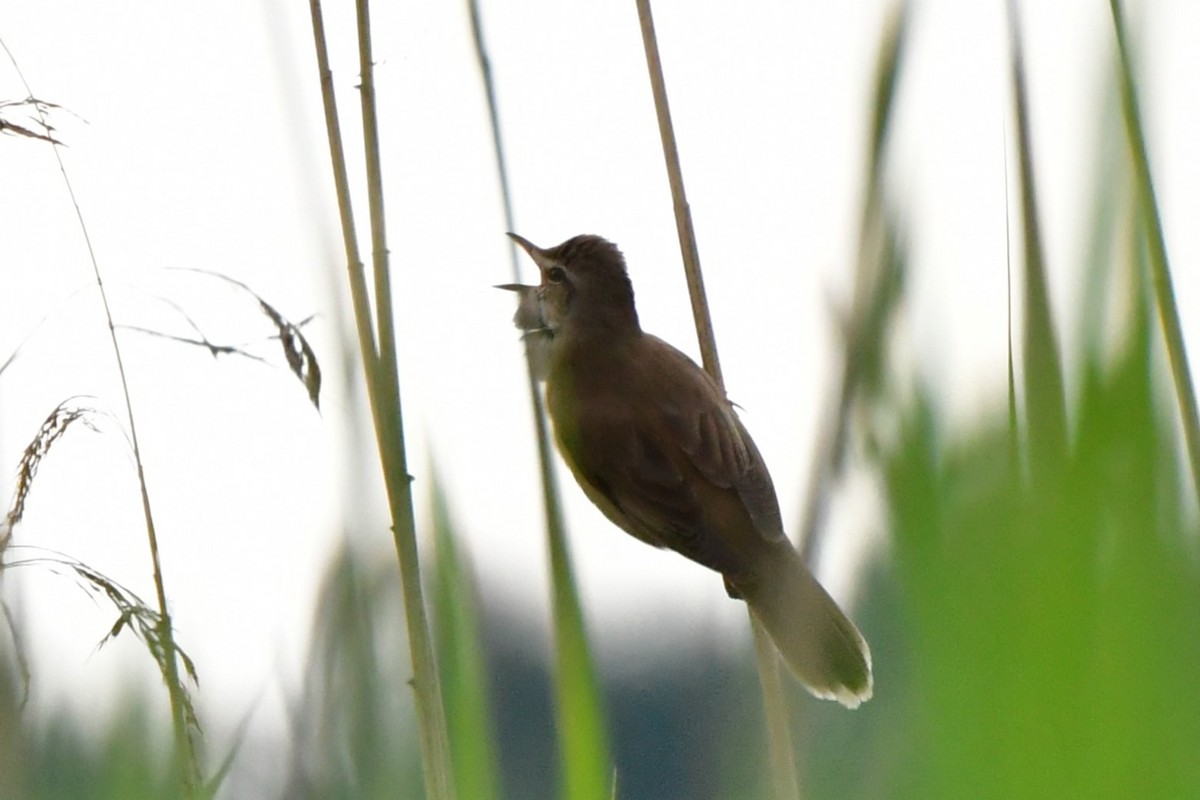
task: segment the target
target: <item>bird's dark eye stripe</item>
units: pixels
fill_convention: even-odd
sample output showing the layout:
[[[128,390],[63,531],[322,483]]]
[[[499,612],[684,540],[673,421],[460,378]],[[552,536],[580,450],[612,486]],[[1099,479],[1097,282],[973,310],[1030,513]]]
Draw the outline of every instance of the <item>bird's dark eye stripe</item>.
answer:
[[[554,283],[560,283],[564,281],[566,277],[565,271],[560,267],[554,266],[547,270],[547,276],[550,281]]]

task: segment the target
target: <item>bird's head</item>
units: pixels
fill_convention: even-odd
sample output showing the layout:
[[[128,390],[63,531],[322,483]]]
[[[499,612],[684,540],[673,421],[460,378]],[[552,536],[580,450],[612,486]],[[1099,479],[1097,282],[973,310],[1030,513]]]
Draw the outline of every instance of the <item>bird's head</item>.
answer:
[[[509,232],[510,237],[527,252],[539,268],[541,281],[537,289],[538,312],[542,325],[555,333],[574,331],[617,333],[640,330],[632,286],[628,277],[624,257],[615,245],[596,235],[578,235],[552,248],[542,249],[520,236]]]

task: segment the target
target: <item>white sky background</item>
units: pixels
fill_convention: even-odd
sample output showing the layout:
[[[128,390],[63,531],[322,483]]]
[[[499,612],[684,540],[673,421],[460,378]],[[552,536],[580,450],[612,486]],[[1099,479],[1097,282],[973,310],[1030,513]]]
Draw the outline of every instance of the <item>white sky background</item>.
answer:
[[[392,557],[371,438],[355,439],[337,332],[349,307],[306,3],[94,3],[10,1],[0,12],[0,32],[39,97],[66,107],[53,118],[119,322],[188,333],[160,296],[182,305],[216,342],[260,342],[271,330],[252,302],[215,281],[166,268],[210,268],[245,282],[293,320],[305,318],[327,380],[318,417],[289,372],[128,332],[121,333],[176,627],[202,676],[198,695],[209,730],[222,731],[252,708],[261,731],[282,724],[282,699],[298,685],[318,578],[347,529]],[[726,381],[773,473],[786,518],[796,519],[832,373],[832,301],[843,300],[856,251],[869,95],[887,2],[724,4],[657,2],[656,24]],[[522,358],[509,297],[490,287],[512,279],[483,98],[464,3],[375,4],[375,54],[406,421],[418,497],[426,496],[434,458],[490,601],[517,602],[539,621],[547,616],[542,521]],[[485,3],[485,20],[521,234],[544,246],[589,231],[617,241],[628,258],[644,326],[693,354],[696,349],[634,3]],[[1006,322],[1004,139],[1010,111],[1002,4],[927,0],[916,11],[900,103],[891,194],[910,228],[913,275],[902,342],[960,421],[1003,399]],[[34,331],[0,382],[0,469],[6,498],[21,452],[51,408],[70,395],[91,394],[120,417],[123,404],[85,248],[49,147],[7,136],[0,139],[0,362]],[[1113,41],[1107,2],[1066,0],[1023,8],[1038,173],[1056,313],[1071,328],[1099,109]],[[710,573],[616,532],[562,473],[574,552],[599,655],[612,665],[640,635],[725,635],[742,642],[746,617]],[[1196,308],[1200,241],[1199,3],[1161,0],[1134,5],[1151,154],[1189,345],[1200,348]],[[154,593],[132,465],[112,422],[105,437],[74,429],[44,463],[15,541],[77,556],[150,599]],[[94,651],[115,617],[61,577],[30,569],[5,575],[4,595],[19,617],[33,661],[32,708],[109,709],[120,675],[158,685],[151,662],[131,640]],[[347,142],[357,149],[357,56],[349,2],[325,9]],[[844,508],[833,536],[852,541],[877,522]],[[0,100],[26,94],[10,65],[0,62]],[[831,575],[834,593],[848,598],[848,581]],[[280,364],[270,342],[256,348]]]

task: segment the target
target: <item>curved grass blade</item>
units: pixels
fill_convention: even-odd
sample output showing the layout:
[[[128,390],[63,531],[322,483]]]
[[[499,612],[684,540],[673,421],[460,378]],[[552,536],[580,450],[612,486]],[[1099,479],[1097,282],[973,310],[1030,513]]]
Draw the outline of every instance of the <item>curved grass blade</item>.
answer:
[[[293,375],[304,385],[309,401],[320,411],[319,399],[322,377],[320,366],[314,351],[302,331],[302,327],[310,321],[312,316],[294,323],[245,283],[232,277],[216,271],[194,268],[174,268],[178,271],[193,273],[219,279],[250,295],[275,328],[275,338],[279,340],[285,361]],[[237,345],[221,345],[210,341],[198,325],[179,304],[162,297],[157,298],[178,313],[195,333],[197,338],[178,336],[154,330],[131,326],[120,326],[128,330],[202,348],[208,351],[214,358],[223,355],[237,355],[259,361],[266,361]]]
[[[137,424],[122,351],[103,275],[84,216],[57,142],[50,140],[50,145],[64,182],[64,187],[74,211],[91,267],[91,274],[101,301],[125,408],[130,444],[137,471],[137,477],[161,627],[158,633],[166,651],[161,663],[170,701],[175,741],[175,759],[185,796],[194,798],[202,781],[199,744],[195,737],[198,730],[189,725],[190,704],[186,696],[186,687],[179,673],[175,652],[174,631],[169,611],[164,576],[159,555],[158,535],[144,469]],[[7,45],[0,38],[0,49],[4,50],[29,97],[33,97],[33,91]],[[33,109],[37,114],[45,131],[52,130],[45,118],[46,108],[35,105]]]
[[[907,47],[909,10],[907,3],[899,3],[888,22],[880,46],[873,97],[868,168],[865,174],[865,191],[852,303],[841,331],[843,340],[842,373],[838,392],[821,418],[834,421],[822,427],[822,440],[817,449],[806,499],[799,546],[802,555],[810,564],[817,550],[832,488],[843,467],[856,400],[882,385],[888,326],[902,297],[906,262],[899,243],[894,215],[885,205],[883,195],[886,149],[894,115],[896,92]]]

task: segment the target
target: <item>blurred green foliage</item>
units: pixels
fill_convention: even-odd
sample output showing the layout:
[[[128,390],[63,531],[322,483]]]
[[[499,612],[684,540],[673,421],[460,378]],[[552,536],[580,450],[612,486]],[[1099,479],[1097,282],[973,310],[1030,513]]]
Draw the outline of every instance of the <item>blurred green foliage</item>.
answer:
[[[293,715],[292,756],[282,797],[315,800],[374,800],[424,797],[411,682],[412,671],[407,656],[401,600],[393,566],[384,559],[368,559],[346,546],[333,563],[319,595],[309,662],[302,696],[296,699]]]
[[[63,711],[47,719],[27,720],[22,710],[24,683],[6,659],[0,658],[0,798],[7,800],[121,800],[143,798],[170,798],[178,795],[179,779],[171,774],[171,760],[169,719],[151,720],[139,698],[129,691],[114,718],[93,726]]]
[[[1068,461],[1038,466],[1015,458],[1006,428],[1000,419],[962,436],[946,437],[926,399],[919,400],[906,419],[903,435],[884,463],[900,601],[906,612],[913,715],[906,723],[913,748],[892,797],[1194,797],[1200,786],[1200,765],[1193,752],[1200,735],[1200,685],[1189,679],[1200,662],[1200,634],[1194,613],[1200,598],[1200,571],[1189,546],[1198,532],[1183,521],[1177,439],[1171,422],[1155,405],[1145,324],[1111,370],[1088,369],[1078,406],[1075,441]]]

